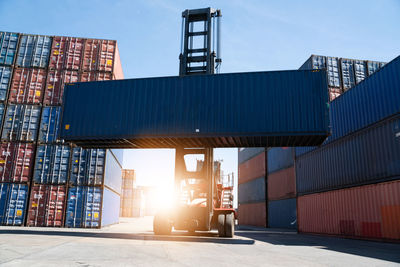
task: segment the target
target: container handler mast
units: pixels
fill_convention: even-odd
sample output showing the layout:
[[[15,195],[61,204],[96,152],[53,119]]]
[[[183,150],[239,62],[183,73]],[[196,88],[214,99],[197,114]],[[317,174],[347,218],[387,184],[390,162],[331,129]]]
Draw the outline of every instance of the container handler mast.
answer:
[[[233,176],[220,176],[220,164],[215,167],[213,157],[213,148],[209,147],[201,148],[191,148],[177,147],[175,155],[175,197],[174,208],[170,211],[159,212],[154,218],[153,227],[155,234],[170,234],[173,226],[174,230],[203,231],[209,231],[217,228],[220,237],[233,237],[236,213],[233,207]],[[182,13],[181,52],[179,57],[180,61],[180,76],[212,74],[219,73],[221,63],[220,34],[220,27],[221,11],[210,8],[186,10]],[[188,171],[185,161],[186,155],[202,155],[204,160],[195,171]]]

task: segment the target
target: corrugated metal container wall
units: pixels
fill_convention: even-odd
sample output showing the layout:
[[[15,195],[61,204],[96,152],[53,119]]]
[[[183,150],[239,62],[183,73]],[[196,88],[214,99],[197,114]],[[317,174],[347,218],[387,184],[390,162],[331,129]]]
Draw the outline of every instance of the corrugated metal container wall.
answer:
[[[292,198],[296,197],[296,182],[295,169],[293,166],[286,169],[281,170],[270,174],[268,174],[268,200],[278,200],[283,199]]]
[[[272,228],[281,228],[296,229],[297,227],[296,203],[296,198],[292,198],[290,199],[270,201],[268,203],[268,226]]]
[[[24,68],[19,68],[14,70],[14,72],[8,100],[8,103],[27,104],[39,104],[42,102],[45,86],[47,74],[47,71],[42,69]]]
[[[265,177],[260,177],[249,182],[240,184],[238,186],[238,201],[240,205],[242,204],[258,202],[265,201],[266,197],[265,196],[266,191],[265,190]]]
[[[107,186],[114,191],[119,194],[121,193],[122,181],[122,167],[118,162],[118,161],[114,155],[110,150],[106,150],[106,156],[104,181],[104,185]]]
[[[0,64],[11,65],[13,65],[17,47],[18,44],[19,34],[15,33],[5,32],[0,32]]]
[[[322,147],[298,158],[296,162],[297,190],[299,194],[312,193],[346,187],[396,179],[400,179],[400,115],[374,125],[353,135],[343,138],[338,141]]]
[[[347,59],[341,59],[340,62],[342,73],[341,71],[342,75],[343,87],[345,91],[346,91],[354,86],[355,84],[354,69],[353,60]]]
[[[24,219],[27,202],[28,194],[28,185],[22,184],[0,183],[0,225],[21,225],[24,223]]]
[[[21,143],[2,143],[0,146],[0,182],[29,182],[31,173],[34,162],[34,157],[35,147],[33,144]]]
[[[2,128],[4,115],[5,111],[5,104],[1,103],[0,104],[0,129]]]
[[[400,112],[400,77],[398,74],[400,71],[400,57],[397,57],[377,72],[338,98],[330,104],[330,118],[332,131],[332,135],[325,140],[324,144],[329,143],[352,132],[356,131],[387,117]],[[302,147],[296,149],[296,157],[315,149],[315,147]]]
[[[55,142],[57,141],[59,126],[59,122],[61,110],[61,107],[56,107],[52,106],[54,107],[43,107],[41,117],[41,121],[39,131],[39,137],[38,141],[44,143],[50,143]]]
[[[40,145],[37,149],[35,163],[35,167],[33,177],[34,183],[47,184],[65,184],[67,181],[69,169],[69,162],[71,150],[70,146],[64,145]]]
[[[62,104],[63,95],[64,91],[64,85],[67,83],[74,83],[79,81],[80,76],[78,71],[64,70],[66,71],[55,70],[51,70],[53,71],[49,71],[47,80],[46,85],[44,100],[43,101],[44,105],[58,105]]]
[[[340,75],[339,62],[338,58],[334,57],[329,57],[316,55],[312,55],[299,69],[300,70],[323,69],[327,69],[328,83],[329,87],[334,87],[338,88],[341,87],[341,79]]]
[[[66,185],[36,185],[31,187],[31,192],[29,208],[27,223],[27,226],[47,227],[51,226],[55,227],[59,227],[63,226],[65,210],[66,198]]]
[[[104,181],[104,175],[105,171],[104,169],[105,165],[106,149],[85,149],[78,147],[74,147],[72,150],[71,168],[70,179],[69,181],[71,185],[103,185]]]
[[[34,142],[37,138],[37,132],[39,127],[40,115],[41,107],[32,105],[8,105],[5,117],[5,120],[2,131],[2,141],[29,141]]]
[[[368,61],[367,64],[368,71],[368,75],[370,75],[377,71],[378,70],[386,64],[382,62],[370,61]]]
[[[100,81],[104,81],[111,80],[113,79],[112,74],[113,73],[101,72],[82,72],[80,76],[80,82]]]
[[[295,145],[306,143],[310,145],[321,142],[327,135],[329,130],[328,111],[328,96],[325,71],[283,71],[190,76],[137,79],[84,83],[67,86],[63,111],[63,125],[60,137],[67,141],[81,141],[86,146],[90,145],[83,139],[100,140],[109,148],[132,147],[132,143],[141,147],[175,147],[177,142],[197,147],[211,144],[215,147],[249,146],[256,147],[272,145],[281,146],[289,141]],[[97,140],[93,147],[99,145]]]
[[[11,80],[12,72],[12,68],[7,66],[0,66],[0,101],[5,101],[7,98],[7,93],[8,93]]]
[[[294,148],[290,147],[280,147],[276,148],[269,148],[268,151],[267,159],[268,163],[267,162],[268,173],[270,173],[278,171],[282,169],[288,168],[294,164]]]
[[[243,204],[239,205],[238,210],[238,224],[241,225],[252,225],[257,226],[266,227],[267,222],[266,209],[266,205],[265,200],[264,202],[247,204]]]
[[[94,71],[113,72],[114,68],[115,57],[116,49],[116,42],[109,40],[87,39],[85,43],[84,55],[83,58],[84,58],[82,66],[82,70],[87,71]]]
[[[265,151],[265,148],[239,148],[238,155],[238,164],[240,164],[256,156]]]
[[[355,80],[356,84],[358,84],[365,79],[368,75],[367,76],[367,71],[366,62],[362,60],[355,60],[352,62],[354,62]]]
[[[20,35],[20,42],[17,56],[16,65],[22,67],[37,67],[46,68],[48,65],[51,45],[52,41],[51,37],[46,36],[34,35]]]
[[[120,198],[120,195],[117,194],[105,187],[103,193],[102,209],[101,224],[102,227],[113,224],[119,223]]]
[[[339,235],[351,237],[358,237],[384,239],[400,239],[400,181],[389,182],[358,187],[302,196],[298,198],[298,220],[300,232],[329,234],[334,235]]]
[[[58,69],[79,70],[81,66],[83,49],[85,40],[81,38],[69,37],[58,36],[53,38],[50,61],[49,66],[50,69]]]
[[[121,166],[123,165],[124,150],[122,149],[111,149],[112,152]]]
[[[238,184],[245,183],[252,180],[253,179],[258,178],[262,176],[265,176],[266,171],[265,162],[265,152],[263,152],[258,155],[254,157],[249,160],[239,164],[238,169]]]

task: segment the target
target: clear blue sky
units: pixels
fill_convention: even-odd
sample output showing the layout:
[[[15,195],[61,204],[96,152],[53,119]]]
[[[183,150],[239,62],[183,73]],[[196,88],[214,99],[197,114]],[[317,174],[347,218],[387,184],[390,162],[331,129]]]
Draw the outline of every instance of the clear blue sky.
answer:
[[[258,0],[254,1],[222,0],[217,1],[183,0],[178,1],[146,0],[64,0],[57,1],[43,0],[0,0],[0,30],[28,33],[114,39],[118,41],[125,78],[177,75],[180,43],[181,12],[187,8],[214,7],[222,10],[222,72],[233,72],[290,69],[296,69],[312,54],[317,54],[351,58],[389,61],[400,54],[400,0],[364,0],[354,1],[346,0],[324,1],[272,1]],[[159,175],[172,176],[173,151],[125,152],[124,167],[140,169],[140,180],[151,182],[151,177]],[[223,158],[225,171],[237,171],[237,154],[235,150],[218,150],[216,158]],[[146,162],[150,162],[154,166],[150,171]]]

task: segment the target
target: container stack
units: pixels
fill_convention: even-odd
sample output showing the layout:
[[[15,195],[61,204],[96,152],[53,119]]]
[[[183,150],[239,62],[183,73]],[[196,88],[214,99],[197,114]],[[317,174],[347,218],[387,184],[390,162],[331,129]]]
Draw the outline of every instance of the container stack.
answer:
[[[69,37],[34,35],[4,32],[0,32],[0,116],[1,126],[0,163],[1,167],[0,174],[0,224],[15,225],[40,226],[64,226],[67,202],[72,194],[68,194],[68,187],[76,185],[69,180],[73,173],[71,160],[73,152],[70,144],[61,143],[57,138],[64,84],[82,81],[91,81],[121,79],[123,75],[116,41],[75,38]],[[92,166],[82,175],[89,177]],[[92,224],[97,227],[102,224]]]
[[[386,65],[380,70],[335,100],[331,104],[331,114],[332,134],[321,147],[306,150],[302,149],[296,149],[296,177],[298,196],[298,219],[299,231],[306,232],[377,239],[400,239],[400,132],[400,56]]]
[[[143,191],[136,186],[136,172],[132,169],[122,169],[122,189],[121,200],[120,217],[144,217],[144,198]]]
[[[252,225],[266,227],[267,225],[266,187],[266,148],[240,148],[239,151],[238,166],[239,170],[238,179],[238,222],[242,225]]]
[[[294,148],[282,147],[284,148],[269,148],[267,155],[267,169],[268,177],[267,175],[268,187],[268,227],[275,228],[280,228],[297,229],[296,202],[296,187],[294,161]]]

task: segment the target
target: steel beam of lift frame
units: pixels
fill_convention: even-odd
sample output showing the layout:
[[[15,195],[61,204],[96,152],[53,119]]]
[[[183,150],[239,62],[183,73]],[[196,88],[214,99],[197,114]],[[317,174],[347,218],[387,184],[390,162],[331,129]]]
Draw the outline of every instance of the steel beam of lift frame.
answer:
[[[204,148],[196,149],[177,147],[175,157],[175,206],[173,211],[165,211],[157,214],[154,219],[153,226],[155,234],[170,234],[173,226],[175,230],[202,231],[209,231],[216,228],[220,237],[234,237],[234,223],[236,215],[233,205],[233,179],[229,175],[228,183],[224,182],[218,170],[214,170],[213,148]],[[221,63],[220,34],[220,25],[221,11],[210,8],[186,10],[182,13],[181,52],[179,57],[180,61],[180,76],[210,74],[219,73]],[[185,155],[203,155],[204,159],[201,169],[194,171],[188,171],[185,162]]]

